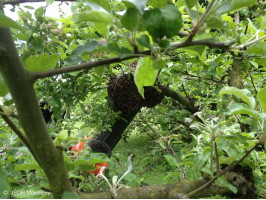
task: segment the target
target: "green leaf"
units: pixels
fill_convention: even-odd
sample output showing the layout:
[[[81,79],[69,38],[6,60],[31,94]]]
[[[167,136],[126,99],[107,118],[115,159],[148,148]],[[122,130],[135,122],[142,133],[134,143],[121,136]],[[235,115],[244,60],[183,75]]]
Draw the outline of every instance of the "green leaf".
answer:
[[[149,36],[145,35],[143,35],[139,38],[137,38],[138,43],[142,46],[149,48],[151,48],[150,40]]]
[[[24,29],[22,30],[16,34],[16,36],[19,40],[28,41],[30,38],[32,34],[32,30]]]
[[[44,14],[46,10],[45,7],[42,6],[40,7],[39,8],[35,10],[34,14],[36,19],[39,21],[41,21],[43,18]]]
[[[116,52],[118,53],[120,57],[124,57],[129,55],[132,54],[131,50],[128,49],[124,47],[119,47],[117,43],[115,42],[110,42],[109,44],[108,42],[107,48],[111,51]]]
[[[182,26],[182,21],[181,14],[178,9],[178,8],[172,5],[168,5],[161,9],[156,8],[145,11],[143,17],[146,29],[156,42],[159,39],[163,38],[165,36],[169,38],[173,37],[174,36],[178,33]]]
[[[3,78],[1,72],[0,73],[0,97],[4,97],[9,91]]]
[[[55,0],[45,0],[45,1],[48,5],[52,5]]]
[[[259,117],[259,113],[256,111],[252,109],[251,108],[251,107],[245,104],[241,103],[235,103],[233,104],[228,107],[226,112],[225,113],[225,114],[229,115],[246,114],[251,116],[257,120]]]
[[[134,80],[139,92],[144,99],[144,86],[150,86],[154,85],[155,79],[156,81],[157,71],[159,70],[155,70],[152,65],[152,61],[149,56],[144,58],[141,58],[138,62],[136,69],[134,73]]]
[[[147,2],[147,0],[123,0],[123,2],[126,6],[128,8],[137,8],[140,13],[142,14],[144,9]]]
[[[261,55],[265,55],[266,53],[266,41],[262,42],[254,44],[247,49],[246,52],[257,54]]]
[[[201,57],[201,56],[205,55],[205,54],[207,47],[202,45],[196,45],[198,46],[194,46],[182,48],[183,49],[187,52],[198,55]]]
[[[40,169],[39,165],[37,164],[18,164],[16,165],[15,166],[15,170],[14,168],[15,171],[28,170]]]
[[[261,29],[262,30],[266,28],[266,16],[264,16],[261,22],[260,30]]]
[[[266,88],[264,88],[260,90],[257,95],[258,100],[260,104],[260,105],[265,113],[266,113]]]
[[[98,76],[102,76],[103,72],[104,74],[105,68],[104,66],[98,66],[100,67],[95,67],[94,69],[96,73]]]
[[[100,23],[113,24],[113,20],[112,16],[108,13],[103,11],[91,11],[87,12],[79,13],[76,18],[76,23],[89,22],[96,22]]]
[[[166,35],[169,39],[170,38],[176,35],[182,27],[182,19],[181,14],[177,7],[172,5],[168,5],[161,9],[162,15],[164,18],[166,24],[165,25],[167,30],[166,31]]]
[[[229,189],[236,194],[238,190],[237,189],[237,188],[228,182],[225,177],[219,177],[218,180],[215,181],[215,185],[222,186],[220,187],[225,187]]]
[[[104,9],[109,12],[111,12],[110,1],[111,0],[99,0],[101,1],[97,0],[84,0],[84,2],[92,3],[96,4],[100,6]]]
[[[163,140],[160,138],[159,141],[159,145],[162,147],[160,148],[167,149],[165,144]]]
[[[177,161],[172,155],[168,154],[167,154],[165,155],[164,156],[164,157],[168,163],[172,166],[176,167],[179,166],[178,162]]]
[[[257,4],[257,0],[232,0],[231,5],[231,11],[235,11],[241,9],[241,8],[251,6]]]
[[[89,165],[90,164],[94,164],[98,163],[111,162],[111,161],[107,156],[106,154],[102,153],[92,153],[89,155],[85,157],[87,158],[85,158]]]
[[[62,18],[58,19],[58,21],[62,22],[63,24],[74,25],[74,22],[67,18]]]
[[[10,18],[6,16],[0,11],[0,27],[11,28],[18,29],[22,29],[20,30],[24,29],[17,23]]]
[[[165,6],[167,2],[167,0],[148,0],[148,5],[152,6],[154,8],[161,8]]]
[[[11,189],[10,185],[8,181],[8,178],[6,172],[2,166],[0,162],[0,199],[6,199],[9,195],[11,191]]]
[[[253,108],[255,107],[256,103],[254,98],[251,93],[251,92],[246,89],[239,89],[235,87],[232,87],[226,86],[222,88],[219,93],[219,96],[221,96],[225,94],[232,95],[234,95],[238,97],[243,101],[249,105]]]
[[[213,29],[221,29],[225,27],[225,23],[224,21],[220,19],[221,18],[216,16],[212,16],[208,18],[206,22],[208,28]]]
[[[79,46],[73,50],[72,54],[71,55],[71,56],[75,56],[79,57],[83,56],[81,55],[85,53],[90,53],[99,48],[99,42],[98,42],[95,40],[90,40],[90,41],[86,43],[83,45]]]
[[[186,5],[188,8],[188,9],[192,9],[190,8],[194,7],[194,5],[199,1],[197,0],[184,0]]]
[[[128,8],[125,14],[122,16],[121,21],[122,25],[127,29],[131,31],[140,31],[141,25],[143,24],[142,19],[142,17],[136,8]]]
[[[63,194],[62,199],[79,199],[79,196],[75,193],[69,191],[65,191]]]
[[[33,55],[28,58],[25,62],[25,64],[24,64],[27,70],[32,71],[44,71],[48,70],[52,68],[55,68],[57,63],[60,59],[60,57],[59,56],[54,54],[52,55],[50,55],[46,53],[38,55],[37,56]]]
[[[156,69],[161,69],[165,67],[166,63],[163,59],[159,58],[157,58],[153,60],[153,68]]]

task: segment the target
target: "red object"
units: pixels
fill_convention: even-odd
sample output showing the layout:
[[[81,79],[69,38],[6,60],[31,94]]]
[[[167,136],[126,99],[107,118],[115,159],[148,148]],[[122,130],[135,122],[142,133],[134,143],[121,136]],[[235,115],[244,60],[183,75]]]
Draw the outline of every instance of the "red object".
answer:
[[[89,173],[91,173],[95,174],[95,176],[99,174],[102,167],[105,167],[106,168],[108,164],[109,163],[106,162],[102,163],[96,163],[95,166],[96,169],[94,171],[90,170]],[[85,143],[84,143],[80,141],[79,140],[78,144],[77,144],[71,148],[71,152],[72,151],[78,150],[75,152],[77,153],[84,149],[84,147],[83,147]],[[88,140],[91,138],[87,137],[84,139]],[[103,173],[105,170],[104,168],[104,170]]]

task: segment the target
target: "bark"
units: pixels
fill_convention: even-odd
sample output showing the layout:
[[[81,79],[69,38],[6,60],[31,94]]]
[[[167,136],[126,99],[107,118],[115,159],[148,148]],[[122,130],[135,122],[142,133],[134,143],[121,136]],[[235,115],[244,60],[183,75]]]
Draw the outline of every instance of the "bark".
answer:
[[[64,191],[72,191],[63,159],[62,153],[55,147],[51,138],[50,137],[40,110],[38,101],[33,86],[33,80],[28,71],[24,67],[20,59],[13,40],[10,30],[6,28],[0,28],[0,70],[12,96],[15,103],[18,114],[20,124],[24,130],[28,141],[37,160],[47,176],[50,186],[50,188],[55,198],[60,198]]]
[[[242,59],[240,58],[234,57],[233,59],[232,68],[229,72],[229,86],[235,87],[241,89],[243,89],[242,71]]]
[[[81,193],[80,196],[81,198],[92,199],[109,199],[113,198],[122,199],[179,199],[188,198],[188,194],[207,182],[204,180],[196,180],[192,181],[188,180],[183,180],[181,183],[175,184],[160,185],[154,186],[150,186],[134,188],[123,188],[118,191],[116,196],[110,192],[90,193]],[[189,197],[190,198],[195,198],[208,197],[213,196],[217,194],[223,194],[230,193],[230,190],[217,186],[209,186],[201,191],[201,192]]]

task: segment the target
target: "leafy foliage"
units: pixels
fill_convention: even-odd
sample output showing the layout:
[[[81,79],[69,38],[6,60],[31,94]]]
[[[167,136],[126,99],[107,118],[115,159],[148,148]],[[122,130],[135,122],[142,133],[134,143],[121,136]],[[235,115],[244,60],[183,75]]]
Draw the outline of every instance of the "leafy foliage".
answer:
[[[38,100],[48,102],[53,114],[53,121],[47,127],[55,145],[63,149],[64,160],[72,185],[82,192],[108,189],[108,185],[103,182],[98,182],[94,175],[87,172],[94,169],[95,163],[109,162],[108,168],[105,174],[109,180],[124,173],[117,161],[117,157],[122,163],[126,163],[129,152],[135,154],[132,171],[121,182],[125,185],[134,187],[152,184],[174,183],[186,178],[192,180],[206,177],[213,177],[222,167],[234,164],[265,135],[266,106],[265,57],[265,37],[266,19],[263,13],[264,2],[252,0],[202,1],[180,0],[176,2],[168,0],[139,0],[107,1],[85,0],[87,1],[71,3],[72,13],[79,13],[68,16],[63,14],[57,19],[46,16],[46,8],[42,6],[37,8],[20,6],[16,8],[20,18],[14,21],[0,13],[0,26],[11,28],[19,56],[27,70],[36,74],[94,63],[118,56],[120,59],[131,58],[117,63],[108,63],[91,69],[77,70],[36,80],[34,86]],[[106,130],[110,130],[121,113],[113,111],[106,90],[109,79],[114,75],[127,74],[134,72],[134,80],[140,94],[144,97],[144,86],[153,86],[157,82],[176,92],[201,111],[193,114],[183,102],[178,102],[175,98],[165,97],[162,103],[151,109],[142,108],[123,135],[123,139],[114,150],[112,158],[107,158],[104,154],[92,153],[88,146],[82,151],[77,153],[68,150],[86,137],[93,137]],[[0,197],[7,198],[10,194],[16,198],[51,197],[49,192],[45,195],[15,194],[11,191],[26,191],[30,188],[40,191],[50,191],[47,177],[28,149],[24,147],[19,138],[0,117]],[[261,198],[266,191],[265,180],[265,145],[261,145],[250,154],[241,164],[252,169],[256,190]],[[17,117],[17,112],[4,79],[0,72],[0,105],[18,128],[22,129]],[[232,79],[234,59],[241,60],[241,81],[245,89],[240,89],[228,84]],[[239,194],[239,188],[225,178],[219,178],[214,184],[230,189],[235,195]],[[190,46],[194,41],[206,40],[211,43],[228,44],[228,48],[201,44]],[[77,198],[76,194],[65,192],[62,198]],[[53,1],[48,0],[48,6],[54,6]],[[133,60],[138,62],[134,68]],[[0,46],[0,57],[3,50]],[[186,41],[191,36],[193,40]],[[174,48],[182,43],[180,48]]]

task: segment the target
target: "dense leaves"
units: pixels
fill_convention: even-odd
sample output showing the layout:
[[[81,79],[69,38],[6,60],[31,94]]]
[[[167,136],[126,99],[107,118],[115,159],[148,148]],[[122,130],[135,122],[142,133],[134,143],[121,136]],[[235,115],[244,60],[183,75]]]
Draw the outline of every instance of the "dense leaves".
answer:
[[[12,9],[18,13],[18,20],[13,20],[0,13],[0,27],[10,27],[18,53],[30,79],[35,80],[34,87],[38,100],[47,102],[44,109],[50,109],[52,114],[50,122],[45,126],[36,126],[41,130],[47,128],[55,146],[63,152],[64,163],[71,183],[79,192],[105,191],[111,186],[103,180],[99,183],[90,171],[95,170],[95,163],[109,162],[105,177],[115,184],[126,170],[129,154],[135,154],[132,171],[123,178],[121,184],[133,187],[181,182],[185,179],[193,180],[213,177],[242,158],[259,140],[264,141],[265,136],[266,106],[265,74],[266,70],[265,30],[266,26],[265,5],[264,1],[246,0],[209,1],[183,0],[138,0],[108,1],[86,0],[82,2],[71,2],[71,14],[62,14],[56,18],[47,16],[47,8],[56,6],[54,0],[46,0],[48,6],[18,6]],[[46,174],[4,119],[0,118],[0,198],[8,198],[50,198],[52,189],[48,182]],[[116,120],[126,113],[134,114],[139,111],[123,135],[124,141],[119,142],[110,158],[103,154],[93,152],[86,144],[81,152],[68,151],[86,137],[93,138],[106,131],[111,131]],[[256,197],[265,198],[265,145],[258,145],[240,164],[248,169],[246,175],[237,175],[237,179],[250,189],[256,188]],[[9,117],[26,137],[28,129],[23,129],[18,118],[35,117],[35,113],[19,113],[6,85],[13,83],[14,79],[8,81],[1,76],[3,63],[2,55],[6,53],[0,41],[0,105],[3,110],[0,114]],[[238,172],[234,171],[217,179],[214,184],[230,190],[234,198],[246,198],[241,190],[248,191],[233,179]],[[10,193],[17,190],[26,191],[30,188],[44,192],[48,191],[48,196]],[[71,192],[63,192],[61,196],[65,198],[78,198],[76,194]],[[228,194],[222,194],[211,198],[226,198]],[[100,62],[105,63],[92,69],[92,65]],[[117,98],[121,104],[119,109],[114,100]],[[84,66],[83,70],[75,70],[79,66]],[[240,84],[244,89],[235,88]],[[65,73],[65,69],[71,70]]]

